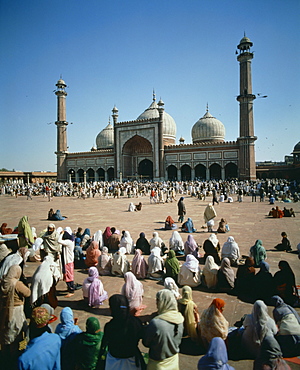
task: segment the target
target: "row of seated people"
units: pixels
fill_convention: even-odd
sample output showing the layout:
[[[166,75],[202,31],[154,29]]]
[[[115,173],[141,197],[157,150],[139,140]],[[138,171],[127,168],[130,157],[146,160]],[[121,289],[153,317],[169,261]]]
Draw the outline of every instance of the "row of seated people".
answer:
[[[295,217],[295,213],[293,209],[294,208],[287,209],[285,206],[283,210],[280,210],[278,206],[274,207],[270,211],[268,215],[274,218],[292,217]]]

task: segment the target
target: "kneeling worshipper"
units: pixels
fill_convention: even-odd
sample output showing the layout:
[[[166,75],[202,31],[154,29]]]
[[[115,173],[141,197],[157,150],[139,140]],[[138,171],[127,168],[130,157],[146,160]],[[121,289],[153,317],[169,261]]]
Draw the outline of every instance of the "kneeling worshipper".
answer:
[[[254,289],[255,270],[254,265],[254,259],[250,257],[247,257],[244,265],[239,265],[238,269],[237,270],[235,284],[235,289],[238,296],[239,297],[243,297],[247,299],[251,299],[254,295],[255,292]]]
[[[184,319],[184,331],[183,336],[189,336],[192,340],[196,341],[199,339],[198,334],[198,327],[200,318],[197,306],[193,301],[192,294],[192,289],[188,286],[184,286],[182,289],[182,298],[178,300],[178,308],[179,312],[183,315]]]
[[[164,281],[164,288],[169,290],[172,291],[176,299],[178,299],[180,296],[179,290],[177,285],[175,281],[170,277],[166,277]]]
[[[226,218],[221,218],[217,231],[219,233],[226,233],[228,230],[227,226],[226,228],[227,222],[225,219]]]
[[[192,235],[188,235],[187,241],[184,244],[184,252],[186,257],[189,254],[191,254],[197,258],[198,256],[198,249],[199,249],[197,244]]]
[[[112,269],[112,274],[118,276],[124,276],[125,273],[130,270],[130,263],[127,259],[126,254],[125,256],[126,250],[124,247],[121,247],[117,252],[113,254]]]
[[[135,251],[135,255],[132,261],[132,265],[131,268],[132,272],[136,277],[138,279],[145,279],[148,273],[148,265],[144,258],[140,249],[136,249]]]
[[[209,289],[215,289],[217,285],[218,280],[217,276],[219,268],[219,267],[215,262],[213,256],[209,255],[206,259],[204,267],[202,273],[202,277],[204,285]]]
[[[223,245],[221,253],[221,257],[222,259],[226,257],[227,258],[230,260],[231,265],[236,266],[240,257],[240,253],[239,248],[237,243],[235,242],[234,237],[230,236],[227,240]]]
[[[54,260],[53,255],[51,254],[44,258],[43,262],[39,265],[34,274],[32,278],[31,285],[31,306],[39,306],[44,303],[48,303],[51,307],[56,308],[58,304],[56,293],[56,286],[61,276],[61,274],[57,264]]]
[[[18,265],[14,265],[9,268],[8,272],[4,277],[0,285],[0,342],[3,361],[15,360],[18,355],[19,345],[26,335],[27,325],[24,309],[25,298],[30,297],[30,289],[19,280],[22,273],[21,267]]]
[[[139,238],[137,239],[135,249],[140,249],[144,255],[150,255],[150,245],[148,241],[145,236],[145,233],[141,232],[139,235]]]
[[[176,226],[175,222],[171,216],[170,215],[168,216],[167,217],[165,221],[165,230],[168,230],[177,229],[177,224]]]
[[[158,247],[154,247],[151,251],[151,253],[148,259],[148,275],[150,279],[156,279],[160,280],[163,276],[164,265],[163,264],[163,260],[161,256],[161,249]]]
[[[94,308],[98,308],[99,306],[103,304],[104,301],[108,299],[108,295],[106,291],[105,291],[102,283],[100,279],[99,280],[99,275],[98,271],[96,267],[90,267],[88,271],[88,277],[84,280],[82,288],[83,290],[83,295],[84,301],[88,303],[88,305]]]
[[[74,358],[75,365],[75,369],[80,369],[97,370],[98,368],[99,355],[101,346],[101,342],[103,337],[103,333],[100,328],[100,323],[97,317],[89,317],[86,321],[86,331],[81,333],[77,335],[72,343],[73,354],[75,352],[75,360]]]
[[[283,357],[288,358],[295,357],[300,355],[300,317],[296,310],[292,307],[288,305],[283,301],[281,297],[275,295],[272,298],[273,304],[275,307],[273,311],[273,316],[277,326],[278,326],[278,332],[275,338],[280,345]]]
[[[97,268],[100,276],[109,276],[111,275],[112,263],[112,257],[108,252],[108,248],[106,247],[102,247],[101,254],[98,258],[98,261]]]
[[[178,259],[176,257],[174,250],[171,250],[168,252],[168,256],[166,260],[165,261],[165,270],[166,270],[165,274],[165,278],[169,277],[175,280],[176,283],[178,279],[178,274],[180,270],[180,267]]]
[[[136,279],[135,275],[131,272],[128,272],[124,274],[124,276],[125,284],[123,285],[121,290],[121,294],[126,296],[128,300],[129,304],[130,313],[134,316],[139,316],[142,310],[143,310],[147,307],[144,305],[142,305],[142,303],[144,291],[142,283]]]
[[[275,336],[278,330],[274,320],[268,315],[267,307],[263,301],[257,300],[253,306],[252,313],[247,315],[246,316],[243,323],[244,329],[241,340],[241,344],[245,352],[247,352],[251,358],[255,358],[259,355],[260,347],[266,335]]]
[[[177,255],[183,255],[184,253],[184,243],[178,231],[174,230],[176,231],[173,231],[171,237],[169,241],[169,249],[174,251]]]
[[[279,270],[274,275],[273,282],[274,280],[275,290],[276,294],[280,296],[284,301],[286,303],[290,305],[294,305],[299,299],[297,286],[296,285],[295,276],[288,262],[283,260],[278,263]]]
[[[262,241],[260,240],[256,240],[255,245],[250,248],[250,258],[251,256],[254,260],[254,267],[260,267],[260,263],[266,259],[267,257],[266,251],[262,244]]]
[[[196,229],[194,227],[193,222],[191,218],[188,218],[186,222],[182,225],[181,230],[184,232],[188,233],[192,233],[196,231]]]
[[[200,319],[200,323],[198,328],[200,337],[203,344],[207,349],[209,344],[214,337],[221,337],[224,341],[227,337],[229,324],[223,315],[224,305],[225,307],[225,301],[219,298],[215,298],[212,302],[208,308],[204,310],[202,314]]]
[[[130,254],[133,253],[133,246],[134,244],[129,231],[125,231],[123,236],[122,237],[120,241],[120,248],[122,248],[122,247],[126,249],[126,254]]]
[[[231,267],[230,262],[231,261],[227,258],[222,259],[222,260],[220,269],[218,270],[217,277],[218,282],[217,285],[217,289],[222,292],[229,292],[233,290],[234,286],[235,279],[235,275],[233,270]]]
[[[60,352],[61,348],[61,340],[59,335],[48,332],[47,328],[50,318],[50,316],[46,308],[42,307],[37,307],[32,310],[31,325],[35,330],[35,337],[31,339],[26,348],[25,352],[18,358],[18,369],[23,370],[55,369],[60,370],[61,368],[61,356]]]
[[[220,265],[221,261],[219,254],[220,250],[220,244],[216,234],[212,233],[209,237],[209,238],[204,241],[203,248],[205,253],[204,256],[204,261],[206,261],[206,259],[208,256],[212,256],[213,257],[216,264]]]
[[[143,337],[143,329],[142,322],[137,317],[130,315],[128,299],[124,295],[118,294],[114,294],[109,299],[109,304],[112,318],[104,327],[104,335],[102,339],[101,348],[99,357],[102,357],[105,353],[108,346],[108,352],[106,356],[105,369],[114,370],[126,369],[127,370],[145,370],[146,368],[142,355],[138,347],[139,340]]]
[[[191,287],[196,287],[200,285],[201,283],[201,271],[198,260],[193,256],[193,255],[189,254],[186,256],[186,260],[185,262],[181,267],[178,276],[178,284],[182,286],[187,285]]]
[[[101,252],[99,249],[99,243],[96,241],[92,241],[86,251],[86,256],[85,263],[87,267],[97,266],[98,262],[98,259],[101,254]]]
[[[143,340],[143,344],[145,347],[149,347],[149,359],[147,367],[147,370],[172,369],[179,369],[179,358],[178,354],[184,328],[183,326],[184,318],[181,313],[178,313],[177,302],[173,293],[169,289],[164,289],[156,293],[156,302],[159,315],[153,318],[145,329]]]
[[[156,247],[160,248],[161,252],[161,255],[163,255],[165,251],[165,246],[163,241],[159,236],[158,232],[153,232],[153,236],[151,240],[150,238],[150,250],[151,252],[153,248]]]
[[[17,250],[16,253],[12,253],[7,255],[2,261],[0,269],[0,279],[1,281],[8,272],[11,266],[15,265],[19,265],[21,267],[22,273],[22,279],[20,280],[24,280],[23,271],[24,265],[26,261],[30,254],[30,250],[26,247],[22,247]]]
[[[198,363],[198,370],[234,370],[234,368],[228,364],[228,358],[227,349],[225,343],[223,339],[219,337],[214,337],[211,341],[206,355],[201,358]]]
[[[23,216],[20,220],[18,226],[18,231],[19,247],[32,247],[34,242],[34,238],[32,232],[32,230],[29,224],[28,220],[28,216]]]
[[[268,263],[264,261],[263,260],[260,264],[260,268],[259,272],[255,275],[254,280],[254,285],[253,289],[256,299],[257,300],[261,300],[265,302],[265,303],[269,305],[270,299],[274,292],[274,288],[273,277],[271,273],[269,271],[270,268]]]

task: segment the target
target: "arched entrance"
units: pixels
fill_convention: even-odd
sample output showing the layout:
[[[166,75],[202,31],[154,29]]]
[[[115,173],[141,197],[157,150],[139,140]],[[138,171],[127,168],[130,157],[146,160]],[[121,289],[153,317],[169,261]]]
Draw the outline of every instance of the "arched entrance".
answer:
[[[145,159],[141,161],[138,166],[138,174],[139,174],[141,178],[152,179],[153,177],[153,162],[148,159]]]
[[[90,168],[89,170],[88,168],[87,175],[87,182],[94,182],[95,180],[95,172],[94,170]]]
[[[109,181],[115,180],[114,179],[114,168],[110,167],[107,171],[108,182]]]
[[[198,180],[206,180],[206,167],[204,165],[200,164],[198,164],[195,168],[195,178]]]
[[[234,178],[238,178],[238,169],[236,164],[232,163],[228,163],[225,167],[225,178],[227,179]]]
[[[141,174],[139,171],[140,169],[139,163],[142,158],[144,159],[140,162],[144,162],[141,168],[142,169],[147,172],[147,176],[152,179],[153,177],[153,152],[151,143],[146,139],[136,134],[124,144],[122,152],[123,162],[123,174],[124,178],[132,178],[137,176]],[[152,165],[152,171],[150,168],[150,162]],[[148,160],[148,163],[143,161]]]
[[[98,181],[104,181],[105,179],[105,172],[103,168],[99,168],[97,171],[98,179]]]
[[[169,165],[167,169],[168,179],[170,181],[176,181],[177,179],[177,169],[174,165],[170,165],[170,167]]]
[[[221,167],[220,165],[215,163],[210,166],[210,179],[217,179],[215,180],[221,179]]]
[[[191,179],[191,167],[188,165],[186,164],[181,167],[181,180],[184,181],[190,181]]]
[[[78,181],[80,182],[84,182],[84,171],[81,169],[80,168],[77,172],[78,177]]]

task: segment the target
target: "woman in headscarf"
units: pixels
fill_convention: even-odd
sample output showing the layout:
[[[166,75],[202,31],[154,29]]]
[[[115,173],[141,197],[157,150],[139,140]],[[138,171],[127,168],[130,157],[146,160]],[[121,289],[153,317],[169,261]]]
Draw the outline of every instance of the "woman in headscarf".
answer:
[[[225,219],[223,218],[221,218],[217,231],[219,233],[225,233],[229,230],[226,229],[226,225],[227,223]]]
[[[169,249],[174,251],[176,254],[180,255],[184,254],[184,243],[178,231],[174,230],[176,231],[173,231],[171,237],[169,241]]]
[[[276,339],[279,343],[284,357],[290,358],[295,357],[300,355],[300,317],[296,310],[292,307],[288,305],[277,295],[272,297],[272,303],[275,307],[273,311],[273,316],[276,323],[278,327],[278,332],[276,336]]]
[[[86,252],[86,256],[85,263],[87,267],[96,266],[97,266],[98,262],[98,259],[101,254],[101,252],[99,249],[99,243],[95,241],[92,241],[90,245],[87,249]]]
[[[112,263],[112,257],[108,252],[108,248],[106,247],[102,247],[101,254],[98,258],[98,261],[97,268],[100,276],[109,276],[111,275]]]
[[[67,217],[64,216],[63,217],[60,210],[58,210],[53,214],[52,219],[52,220],[59,221],[63,220]]]
[[[177,224],[176,226],[175,222],[171,216],[170,215],[168,216],[167,217],[165,221],[165,230],[170,230],[175,229],[177,228]]]
[[[103,245],[103,237],[102,232],[103,231],[99,230],[93,235],[93,240],[97,242],[98,242],[99,245],[99,249],[102,249]]]
[[[266,259],[267,257],[265,248],[263,247],[262,242],[261,240],[256,240],[255,245],[250,248],[250,258],[251,256],[254,260],[254,267],[260,267],[260,263]]]
[[[261,300],[265,302],[267,304],[269,304],[271,296],[273,295],[274,291],[274,286],[273,277],[271,273],[269,271],[270,268],[268,263],[264,261],[263,260],[260,264],[260,268],[259,272],[255,275],[254,279],[253,288],[254,293],[257,300]]]
[[[236,266],[240,257],[240,253],[238,245],[232,236],[229,236],[227,240],[222,247],[221,256],[222,259],[226,257],[230,260],[231,265]]]
[[[227,338],[229,325],[222,312],[224,311],[225,301],[219,298],[215,298],[212,302],[208,308],[204,310],[201,316],[199,326],[199,331],[200,337],[205,348],[208,348],[209,344],[214,337],[219,337],[224,340]]]
[[[129,231],[125,231],[123,236],[122,237],[120,241],[120,248],[123,247],[126,249],[126,254],[131,254],[133,251],[133,239],[132,239]]]
[[[60,271],[56,262],[55,262],[52,254],[48,254],[44,259],[43,262],[39,265],[32,278],[31,285],[31,302],[32,306],[39,306],[44,303],[49,303],[51,307],[56,308],[58,303],[56,296],[56,291],[55,287],[58,282],[60,278]]]
[[[86,331],[81,333],[77,335],[72,346],[73,350],[75,354],[75,369],[90,370],[96,370],[98,365],[101,342],[103,337],[103,333],[100,329],[100,323],[97,317],[89,317],[86,321]]]
[[[81,245],[80,247],[81,241],[82,240],[78,237],[75,237],[74,243],[75,241],[74,252],[74,266],[76,269],[80,269],[80,268],[84,269],[85,268],[85,264],[84,261],[85,257]]]
[[[198,363],[198,370],[234,370],[234,368],[228,364],[228,358],[227,349],[225,343],[223,339],[219,337],[214,337],[211,341],[206,355],[201,358]]]
[[[186,213],[186,208],[184,202],[184,197],[180,197],[180,198],[177,205],[178,209],[178,217],[179,215],[178,220],[179,222],[183,223],[184,217]]]
[[[12,253],[7,255],[3,260],[1,264],[0,273],[0,281],[8,272],[10,267],[14,265],[18,265],[21,267],[22,271],[22,275],[23,275],[23,271],[24,265],[30,253],[30,252],[27,247],[23,247],[18,249],[16,253]],[[22,280],[24,280],[24,276],[22,276]]]
[[[26,318],[24,312],[24,306],[25,298],[30,296],[30,289],[19,280],[23,271],[19,265],[14,265],[9,268],[8,272],[4,277],[0,285],[0,343],[2,346],[2,350],[5,351],[6,345],[10,345],[14,343],[14,347],[11,352],[17,351],[19,342],[23,339],[22,334],[26,331],[27,327]]]
[[[188,218],[186,222],[182,225],[181,229],[183,232],[192,233],[196,231],[196,229],[194,227],[193,222],[191,218]]]
[[[176,281],[174,282],[177,282],[178,274],[180,270],[180,267],[179,262],[173,249],[168,252],[168,256],[166,260],[165,261],[165,268],[166,272],[165,273],[165,277],[170,277]]]
[[[179,348],[183,332],[183,324],[184,318],[178,311],[177,302],[173,293],[169,289],[164,289],[156,293],[156,301],[158,312],[158,316],[154,317],[146,328],[143,340],[144,346],[149,347],[149,358],[147,370],[155,370],[164,369],[166,370],[179,369],[179,357],[178,359]]]
[[[121,294],[126,296],[128,300],[129,304],[130,313],[135,316],[139,316],[142,310],[143,310],[147,307],[143,305],[142,304],[142,303],[144,291],[142,283],[136,279],[135,275],[131,272],[126,272],[124,275],[125,284],[123,285],[121,290]]]
[[[274,321],[268,314],[267,307],[263,301],[257,300],[254,304],[251,314],[246,315],[243,325],[245,329],[242,335],[241,343],[244,350],[248,352],[251,357],[256,358],[259,354],[259,350],[263,340],[267,334],[268,335],[275,336],[278,330]]]
[[[102,281],[99,279],[99,275],[98,271],[96,267],[90,267],[88,271],[88,277],[84,280],[82,288],[83,293],[83,297],[84,299],[90,307],[96,308],[103,304],[103,303],[107,298],[108,300],[108,295],[106,291],[104,289]]]
[[[53,218],[54,212],[53,208],[50,208],[49,212],[48,210],[48,216],[47,220],[55,220]]]
[[[253,258],[249,257],[247,257],[245,261],[245,264],[238,267],[236,276],[235,285],[236,292],[239,297],[246,297],[247,299],[252,298],[255,291],[254,290],[254,285],[255,273],[254,262]]]
[[[91,236],[90,229],[88,228],[86,228],[83,233],[81,239],[81,246],[83,250],[86,250],[90,244],[91,242]]]
[[[280,270],[274,274],[274,280],[275,290],[280,297],[288,304],[293,305],[298,298],[298,290],[296,286],[295,276],[288,262],[283,260],[279,262],[278,266]]]
[[[60,315],[60,319],[61,323],[60,323],[56,326],[55,333],[59,335],[61,339],[62,343],[63,347],[66,343],[74,338],[74,336],[82,332],[82,331],[76,323],[75,323],[72,309],[69,307],[64,307],[61,312]]]
[[[164,268],[163,265],[163,260],[161,257],[161,249],[158,247],[154,247],[151,251],[151,253],[148,259],[148,273],[149,277],[155,279],[159,279],[162,277]]]
[[[135,209],[135,205],[131,202],[130,202],[128,210],[129,212],[133,212],[137,209]]]
[[[0,228],[0,233],[3,235],[12,234],[13,230],[11,228],[7,228],[7,223],[3,223]]]
[[[182,289],[182,298],[178,300],[178,309],[184,317],[184,331],[183,336],[189,336],[192,340],[197,341],[198,339],[198,326],[200,319],[198,310],[197,305],[193,302],[192,295],[192,289],[188,286],[184,286]]]
[[[34,239],[32,234],[32,230],[29,224],[27,216],[23,216],[20,220],[18,226],[18,231],[19,247],[32,247],[33,243],[34,243]]]
[[[108,352],[106,357],[105,368],[111,370],[118,370],[122,369],[131,370],[142,370],[146,369],[145,363],[138,347],[138,344],[143,335],[143,331],[142,322],[137,317],[130,315],[128,299],[124,295],[118,294],[114,294],[109,298],[109,302],[112,318],[104,327],[104,335],[102,341],[99,357],[103,355],[108,347]]]
[[[217,215],[212,203],[209,203],[207,207],[205,208],[204,215],[204,220],[206,224],[208,224],[206,223],[217,216]]]
[[[202,273],[202,275],[204,282],[208,289],[215,289],[217,285],[218,280],[217,276],[219,268],[219,267],[215,262],[213,256],[209,255],[206,259],[204,267]]]
[[[106,228],[103,234],[103,240],[104,246],[109,247],[108,241],[110,236],[112,235],[111,229],[110,227],[106,227]]]
[[[10,249],[3,243],[1,243],[0,246],[0,265],[1,267],[2,266],[2,260],[3,262],[5,258],[12,252],[11,249]],[[0,267],[0,269],[2,268]],[[1,276],[0,278],[1,280]]]
[[[156,247],[160,248],[162,254],[164,251],[162,249],[162,248],[164,244],[162,240],[159,236],[158,232],[153,232],[153,236],[151,240],[150,238],[150,250],[151,252],[153,248]]]
[[[132,261],[132,265],[131,269],[133,273],[136,277],[138,279],[145,279],[147,275],[148,271],[148,265],[144,258],[140,249],[136,249],[135,251],[135,255]]]
[[[117,252],[113,254],[112,269],[112,274],[115,275],[120,276],[124,276],[125,273],[130,270],[130,264],[125,254],[126,254],[126,249],[123,247],[121,247]]]
[[[230,261],[228,258],[224,258],[223,260],[222,258],[220,269],[218,270],[217,277],[218,280],[217,289],[223,292],[229,292],[233,290],[234,286],[235,279],[235,275],[233,269],[231,268]]]
[[[119,238],[120,233],[118,229],[117,231],[115,227],[111,227],[111,236],[109,237],[108,244],[108,248],[111,253],[116,253],[114,252],[118,251],[120,244],[120,236]]]
[[[220,250],[220,244],[218,239],[217,238],[216,234],[212,233],[209,237],[209,238],[204,241],[203,248],[205,252],[204,257],[204,259],[205,261],[208,256],[212,256],[213,257],[216,264],[220,265],[221,261],[219,254]]]
[[[164,279],[164,287],[165,289],[169,289],[174,295],[177,300],[180,296],[179,290],[177,285],[173,278],[169,277],[168,277]]]
[[[189,254],[186,256],[186,260],[185,262],[180,268],[180,270],[178,276],[178,284],[182,286],[187,285],[191,287],[195,287],[200,285],[201,283],[201,271],[198,260],[193,256],[193,255]]]
[[[142,232],[139,234],[139,238],[137,239],[135,249],[140,249],[144,255],[150,255],[150,245],[148,241],[145,236],[145,234],[146,233]]]
[[[188,235],[187,241],[184,244],[184,250],[185,256],[191,254],[196,257],[198,256],[198,248],[199,248],[197,244],[192,235]]]

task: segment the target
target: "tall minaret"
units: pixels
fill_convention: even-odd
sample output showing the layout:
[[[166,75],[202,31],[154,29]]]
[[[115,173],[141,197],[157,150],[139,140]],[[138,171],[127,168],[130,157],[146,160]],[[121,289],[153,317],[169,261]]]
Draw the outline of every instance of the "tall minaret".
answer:
[[[66,120],[66,100],[67,92],[65,91],[66,85],[64,80],[59,79],[56,85],[57,89],[54,91],[57,96],[57,120],[55,123],[57,126],[57,150],[55,153],[57,157],[57,181],[61,182],[63,181],[67,181],[67,174],[66,159],[68,151],[67,142],[67,127],[68,123]]]
[[[252,94],[251,60],[253,59],[253,53],[249,50],[254,44],[244,35],[237,47],[240,51],[237,59],[240,64],[240,94],[237,98],[240,104],[240,137],[237,139],[239,144],[239,178],[246,180],[256,180],[255,148],[254,142],[257,138],[254,134],[253,111],[253,102],[256,96]]]

